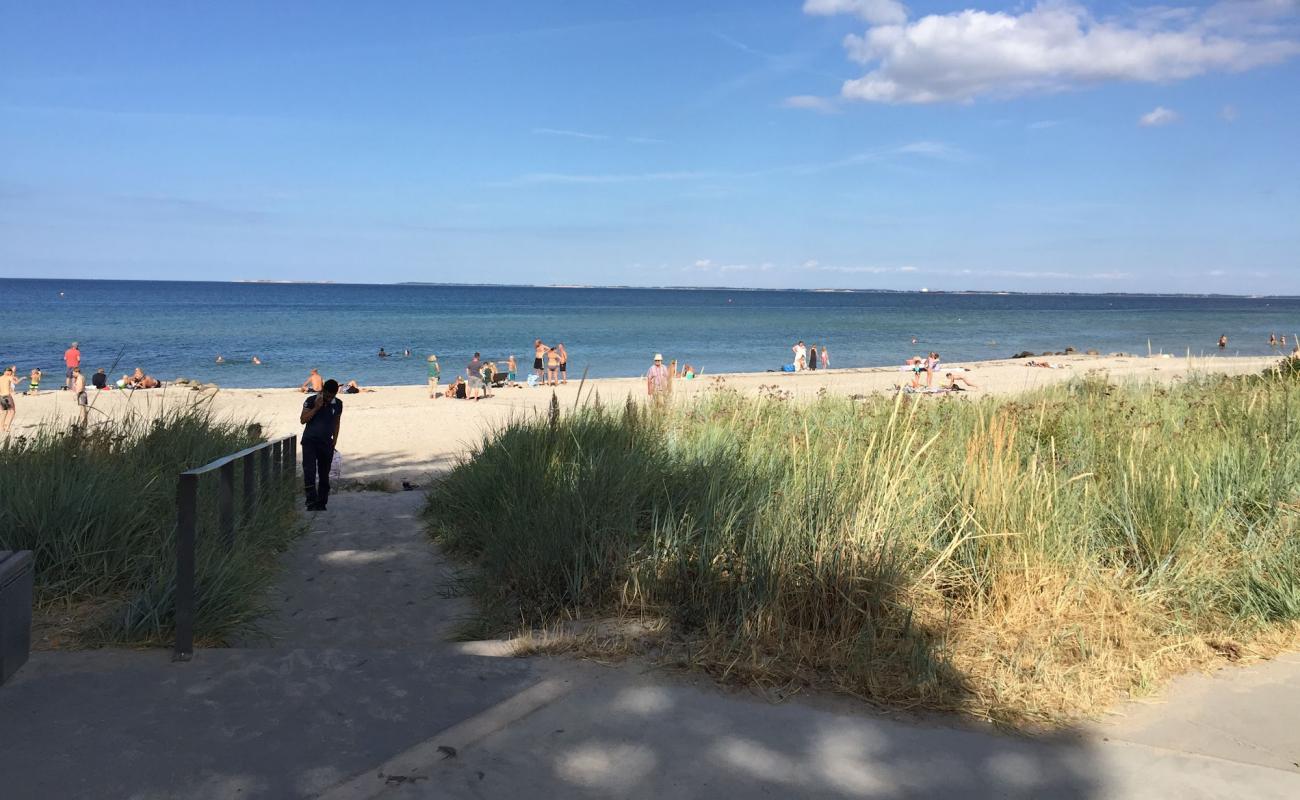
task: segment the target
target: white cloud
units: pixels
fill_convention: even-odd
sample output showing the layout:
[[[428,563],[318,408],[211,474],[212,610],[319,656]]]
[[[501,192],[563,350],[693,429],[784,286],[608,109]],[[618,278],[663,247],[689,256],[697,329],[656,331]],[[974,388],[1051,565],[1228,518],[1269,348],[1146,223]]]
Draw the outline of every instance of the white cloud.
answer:
[[[1138,125],[1145,127],[1154,127],[1166,125],[1178,121],[1180,117],[1178,113],[1162,106],[1159,106],[1151,111],[1143,115],[1139,118]]]
[[[813,259],[809,259],[804,261],[801,266],[805,269],[815,269],[819,264],[818,260]]]
[[[840,111],[834,99],[815,95],[796,95],[787,98],[782,102],[782,106],[787,108],[812,110],[824,113],[834,113]]]
[[[1235,121],[1239,117],[1238,111],[1234,105],[1224,105],[1220,112],[1220,117],[1225,121],[1230,123]]]
[[[914,21],[869,19],[854,0],[807,0],[805,13],[855,13],[872,23],[863,35],[848,35],[843,42],[849,58],[870,68],[864,76],[844,82],[841,92],[845,98],[882,103],[970,102],[979,97],[1007,97],[1030,92],[1045,92],[1110,81],[1171,82],[1214,71],[1241,71],[1285,60],[1300,52],[1292,22],[1300,9],[1296,0],[1254,0],[1216,4],[1205,9],[1153,8],[1119,17],[1094,18],[1086,8],[1068,0],[1043,0],[1025,13],[990,12],[972,9],[923,17]]]
[[[610,137],[604,135],[571,130],[547,128],[533,128],[532,133],[536,135],[541,135],[562,137],[598,141],[606,140]]]
[[[524,175],[506,185],[515,184],[616,184],[638,182],[682,181],[713,177],[717,173],[688,171],[671,172],[588,174],[554,173],[532,173]]]
[[[853,14],[874,25],[897,24],[907,21],[907,8],[896,0],[805,0],[803,7],[804,14],[819,15]]]
[[[694,262],[693,266],[695,269],[706,270],[710,269],[713,263],[711,259],[699,259]]]

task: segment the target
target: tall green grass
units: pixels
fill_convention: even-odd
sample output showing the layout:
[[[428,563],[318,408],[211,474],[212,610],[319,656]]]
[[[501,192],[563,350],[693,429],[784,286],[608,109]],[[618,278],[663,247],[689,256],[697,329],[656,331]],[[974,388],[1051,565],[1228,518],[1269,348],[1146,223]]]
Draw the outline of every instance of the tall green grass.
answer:
[[[1007,722],[1055,720],[1096,710],[1123,692],[1143,690],[1215,654],[1275,646],[1300,617],[1300,381],[1276,373],[1268,379],[1201,378],[1176,387],[1114,386],[1095,376],[1018,398],[823,398],[807,405],[719,390],[695,402],[662,408],[586,406],[550,419],[519,420],[492,436],[429,492],[428,517],[437,540],[475,566],[473,588],[499,623],[543,624],[571,616],[616,611],[658,614],[669,621],[674,650],[696,666],[747,680],[823,684],[882,702],[959,709]]]
[[[104,609],[79,632],[83,642],[160,643],[172,633],[175,578],[176,481],[179,473],[262,440],[247,424],[214,418],[202,404],[132,414],[88,427],[43,427],[32,437],[0,441],[0,549],[31,549],[35,554],[37,606],[52,609],[81,605]],[[214,472],[201,479],[196,561],[196,637],[216,643],[253,624],[262,612],[261,596],[274,571],[273,553],[282,551],[295,533],[292,485],[276,483],[265,492],[255,514],[241,521],[234,549],[223,546],[216,528]]]

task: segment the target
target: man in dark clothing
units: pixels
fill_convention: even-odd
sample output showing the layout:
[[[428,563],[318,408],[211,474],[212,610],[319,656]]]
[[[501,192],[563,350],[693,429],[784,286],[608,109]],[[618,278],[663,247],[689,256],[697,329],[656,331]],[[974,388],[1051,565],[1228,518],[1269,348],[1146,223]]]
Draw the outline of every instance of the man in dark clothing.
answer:
[[[326,510],[330,488],[329,473],[339,433],[343,404],[337,397],[339,386],[336,380],[325,381],[320,392],[306,399],[299,420],[305,427],[302,435],[303,467],[307,510]]]

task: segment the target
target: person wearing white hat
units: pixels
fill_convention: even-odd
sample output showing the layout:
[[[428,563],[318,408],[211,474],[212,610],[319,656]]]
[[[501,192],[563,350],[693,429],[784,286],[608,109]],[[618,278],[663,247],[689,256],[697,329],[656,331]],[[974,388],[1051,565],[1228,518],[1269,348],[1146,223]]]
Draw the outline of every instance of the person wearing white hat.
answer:
[[[666,399],[671,389],[671,374],[668,368],[663,364],[663,355],[657,352],[654,356],[654,363],[647,373],[647,392],[650,397],[660,401]]]

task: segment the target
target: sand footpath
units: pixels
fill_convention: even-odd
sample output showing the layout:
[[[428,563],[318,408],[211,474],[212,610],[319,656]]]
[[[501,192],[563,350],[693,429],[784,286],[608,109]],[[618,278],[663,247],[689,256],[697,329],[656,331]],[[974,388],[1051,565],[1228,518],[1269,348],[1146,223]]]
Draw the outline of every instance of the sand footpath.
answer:
[[[380,478],[417,481],[447,468],[483,435],[513,417],[545,412],[553,392],[542,388],[502,388],[485,400],[429,399],[425,386],[390,386],[357,395],[344,395],[345,411],[339,446],[345,479]],[[1065,365],[1061,370],[1027,367],[1025,359],[946,363],[942,369],[966,368],[962,375],[979,387],[970,395],[1018,393],[1082,376],[1095,369],[1115,380],[1174,382],[1194,372],[1232,374],[1257,373],[1278,360],[1270,357],[1217,357],[1201,358],[1068,355],[1042,359]],[[176,403],[191,403],[208,395],[216,413],[259,422],[273,437],[300,432],[298,414],[305,396],[294,389],[221,389],[208,394],[173,386],[157,390],[92,392],[92,417],[116,416],[131,408],[148,412]],[[849,395],[891,391],[894,386],[910,383],[912,375],[895,367],[821,370],[798,374],[771,372],[705,375],[691,381],[677,380],[674,395],[685,398],[709,389],[720,380],[728,387],[756,395],[764,387],[775,386],[798,399],[812,398],[820,392]],[[71,393],[51,390],[34,397],[20,396],[13,434],[32,433],[39,425],[75,419],[76,409]],[[623,403],[628,395],[644,398],[645,382],[637,378],[609,378],[588,381],[582,387],[582,399],[597,394],[605,402]],[[562,407],[572,407],[579,399],[579,380],[573,379],[554,390]]]

